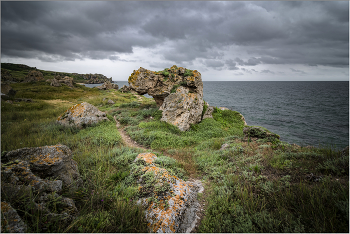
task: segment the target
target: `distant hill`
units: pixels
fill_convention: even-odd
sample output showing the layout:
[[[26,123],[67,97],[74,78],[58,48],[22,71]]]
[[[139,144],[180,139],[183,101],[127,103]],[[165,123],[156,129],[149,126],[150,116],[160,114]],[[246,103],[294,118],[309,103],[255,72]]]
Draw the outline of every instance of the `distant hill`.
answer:
[[[54,71],[49,71],[37,69],[36,67],[32,67],[22,64],[5,63],[1,63],[1,81],[3,82],[7,81],[14,82],[23,82],[29,71],[35,70],[40,71],[43,75],[45,80],[48,79],[53,79],[56,75],[60,75],[61,77],[68,76],[73,78],[74,82],[79,83],[85,83],[90,84],[103,83],[107,81],[113,82],[112,77],[108,78],[102,74],[86,74],[70,73]]]

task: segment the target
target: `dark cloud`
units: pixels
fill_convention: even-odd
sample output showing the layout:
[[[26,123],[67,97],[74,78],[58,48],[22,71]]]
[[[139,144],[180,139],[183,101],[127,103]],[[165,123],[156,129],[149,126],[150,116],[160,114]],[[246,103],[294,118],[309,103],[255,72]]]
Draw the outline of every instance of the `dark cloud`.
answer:
[[[262,70],[261,73],[270,74],[275,74],[275,73],[269,70],[265,69],[266,70]]]
[[[261,64],[301,64],[313,66],[320,65],[338,67],[348,67],[349,61],[349,1],[332,2],[296,1],[238,2],[234,1],[212,2],[159,1],[149,2],[118,1],[104,2],[97,1],[77,2],[64,1],[52,2],[7,2],[1,1],[1,44],[2,56],[26,58],[38,58],[44,61],[58,61],[90,58],[98,60],[102,59],[119,60],[118,54],[132,54],[137,47],[153,49],[156,57],[172,64],[190,64],[197,60],[203,61],[206,66],[217,69],[238,70],[237,66],[255,66]],[[233,47],[242,55],[235,54],[228,49]]]
[[[299,74],[307,74],[307,73],[301,70],[290,68],[291,70],[292,71]]]

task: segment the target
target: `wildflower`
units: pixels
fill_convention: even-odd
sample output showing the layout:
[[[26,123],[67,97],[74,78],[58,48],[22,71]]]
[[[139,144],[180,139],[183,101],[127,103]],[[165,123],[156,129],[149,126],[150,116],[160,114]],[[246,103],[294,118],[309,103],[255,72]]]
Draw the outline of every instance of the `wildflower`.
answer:
[[[101,201],[103,202],[105,200],[102,199]]]

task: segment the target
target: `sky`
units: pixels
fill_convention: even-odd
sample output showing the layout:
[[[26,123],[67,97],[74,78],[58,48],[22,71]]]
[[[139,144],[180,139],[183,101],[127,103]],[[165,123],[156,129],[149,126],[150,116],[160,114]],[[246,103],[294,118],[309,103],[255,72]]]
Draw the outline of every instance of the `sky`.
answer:
[[[44,70],[67,72],[102,74],[116,81],[126,81],[132,72],[142,67],[156,72],[175,65],[200,71],[203,81],[349,81],[349,1],[186,1],[56,1],[19,2],[13,1],[1,1],[1,62],[26,64]]]

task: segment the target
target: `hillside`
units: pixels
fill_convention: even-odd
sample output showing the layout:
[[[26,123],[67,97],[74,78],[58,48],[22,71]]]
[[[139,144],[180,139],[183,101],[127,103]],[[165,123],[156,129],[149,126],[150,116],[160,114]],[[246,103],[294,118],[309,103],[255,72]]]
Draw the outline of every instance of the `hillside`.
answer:
[[[1,81],[4,82],[9,81],[20,82],[24,81],[26,76],[30,71],[35,70],[40,71],[43,75],[45,80],[49,79],[53,79],[57,75],[63,77],[67,76],[73,78],[74,82],[79,83],[95,84],[99,83],[103,83],[106,81],[112,82],[112,78],[108,78],[101,74],[86,74],[70,73],[55,71],[49,71],[38,69],[35,67],[31,67],[26,65],[20,64],[5,63],[1,63]]]
[[[161,112],[153,99],[128,92],[123,93],[118,90],[100,90],[76,84],[76,88],[70,90],[68,86],[53,87],[44,81],[29,83],[9,83],[16,92],[14,96],[1,101],[1,152],[3,157],[9,151],[27,147],[40,147],[61,144],[66,145],[71,151],[82,179],[82,185],[76,192],[52,192],[53,199],[49,207],[51,212],[61,212],[59,198],[63,196],[74,200],[78,212],[76,218],[68,223],[60,222],[58,215],[55,222],[47,222],[47,216],[35,207],[33,199],[39,199],[35,193],[25,194],[21,199],[14,201],[2,190],[2,212],[5,212],[5,203],[10,201],[28,227],[27,232],[82,232],[86,233],[99,232],[148,232],[158,224],[150,227],[145,218],[145,207],[138,205],[137,200],[146,194],[152,196],[149,202],[166,210],[169,204],[163,204],[156,192],[170,192],[155,182],[149,174],[142,175],[150,181],[139,187],[137,169],[142,166],[134,163],[141,153],[151,153],[157,156],[157,165],[167,170],[171,176],[187,181],[200,181],[204,186],[204,192],[196,195],[200,205],[199,220],[193,232],[246,232],[335,232],[349,232],[349,149],[336,150],[331,147],[326,148],[304,147],[288,144],[275,138],[266,138],[259,136],[271,132],[261,127],[262,133],[248,136],[243,133],[243,122],[238,112],[215,108],[211,118],[205,119],[183,132],[174,126],[160,120]],[[82,128],[67,127],[57,124],[58,117],[73,106],[84,102],[88,102],[107,114],[108,121]],[[17,79],[22,79],[28,71],[34,69],[24,65],[2,64],[2,69],[6,69]],[[7,172],[15,162],[2,164],[2,173]],[[40,70],[46,79],[52,77],[54,72]],[[2,232],[7,221],[2,214]],[[7,178],[2,174],[2,180]]]

